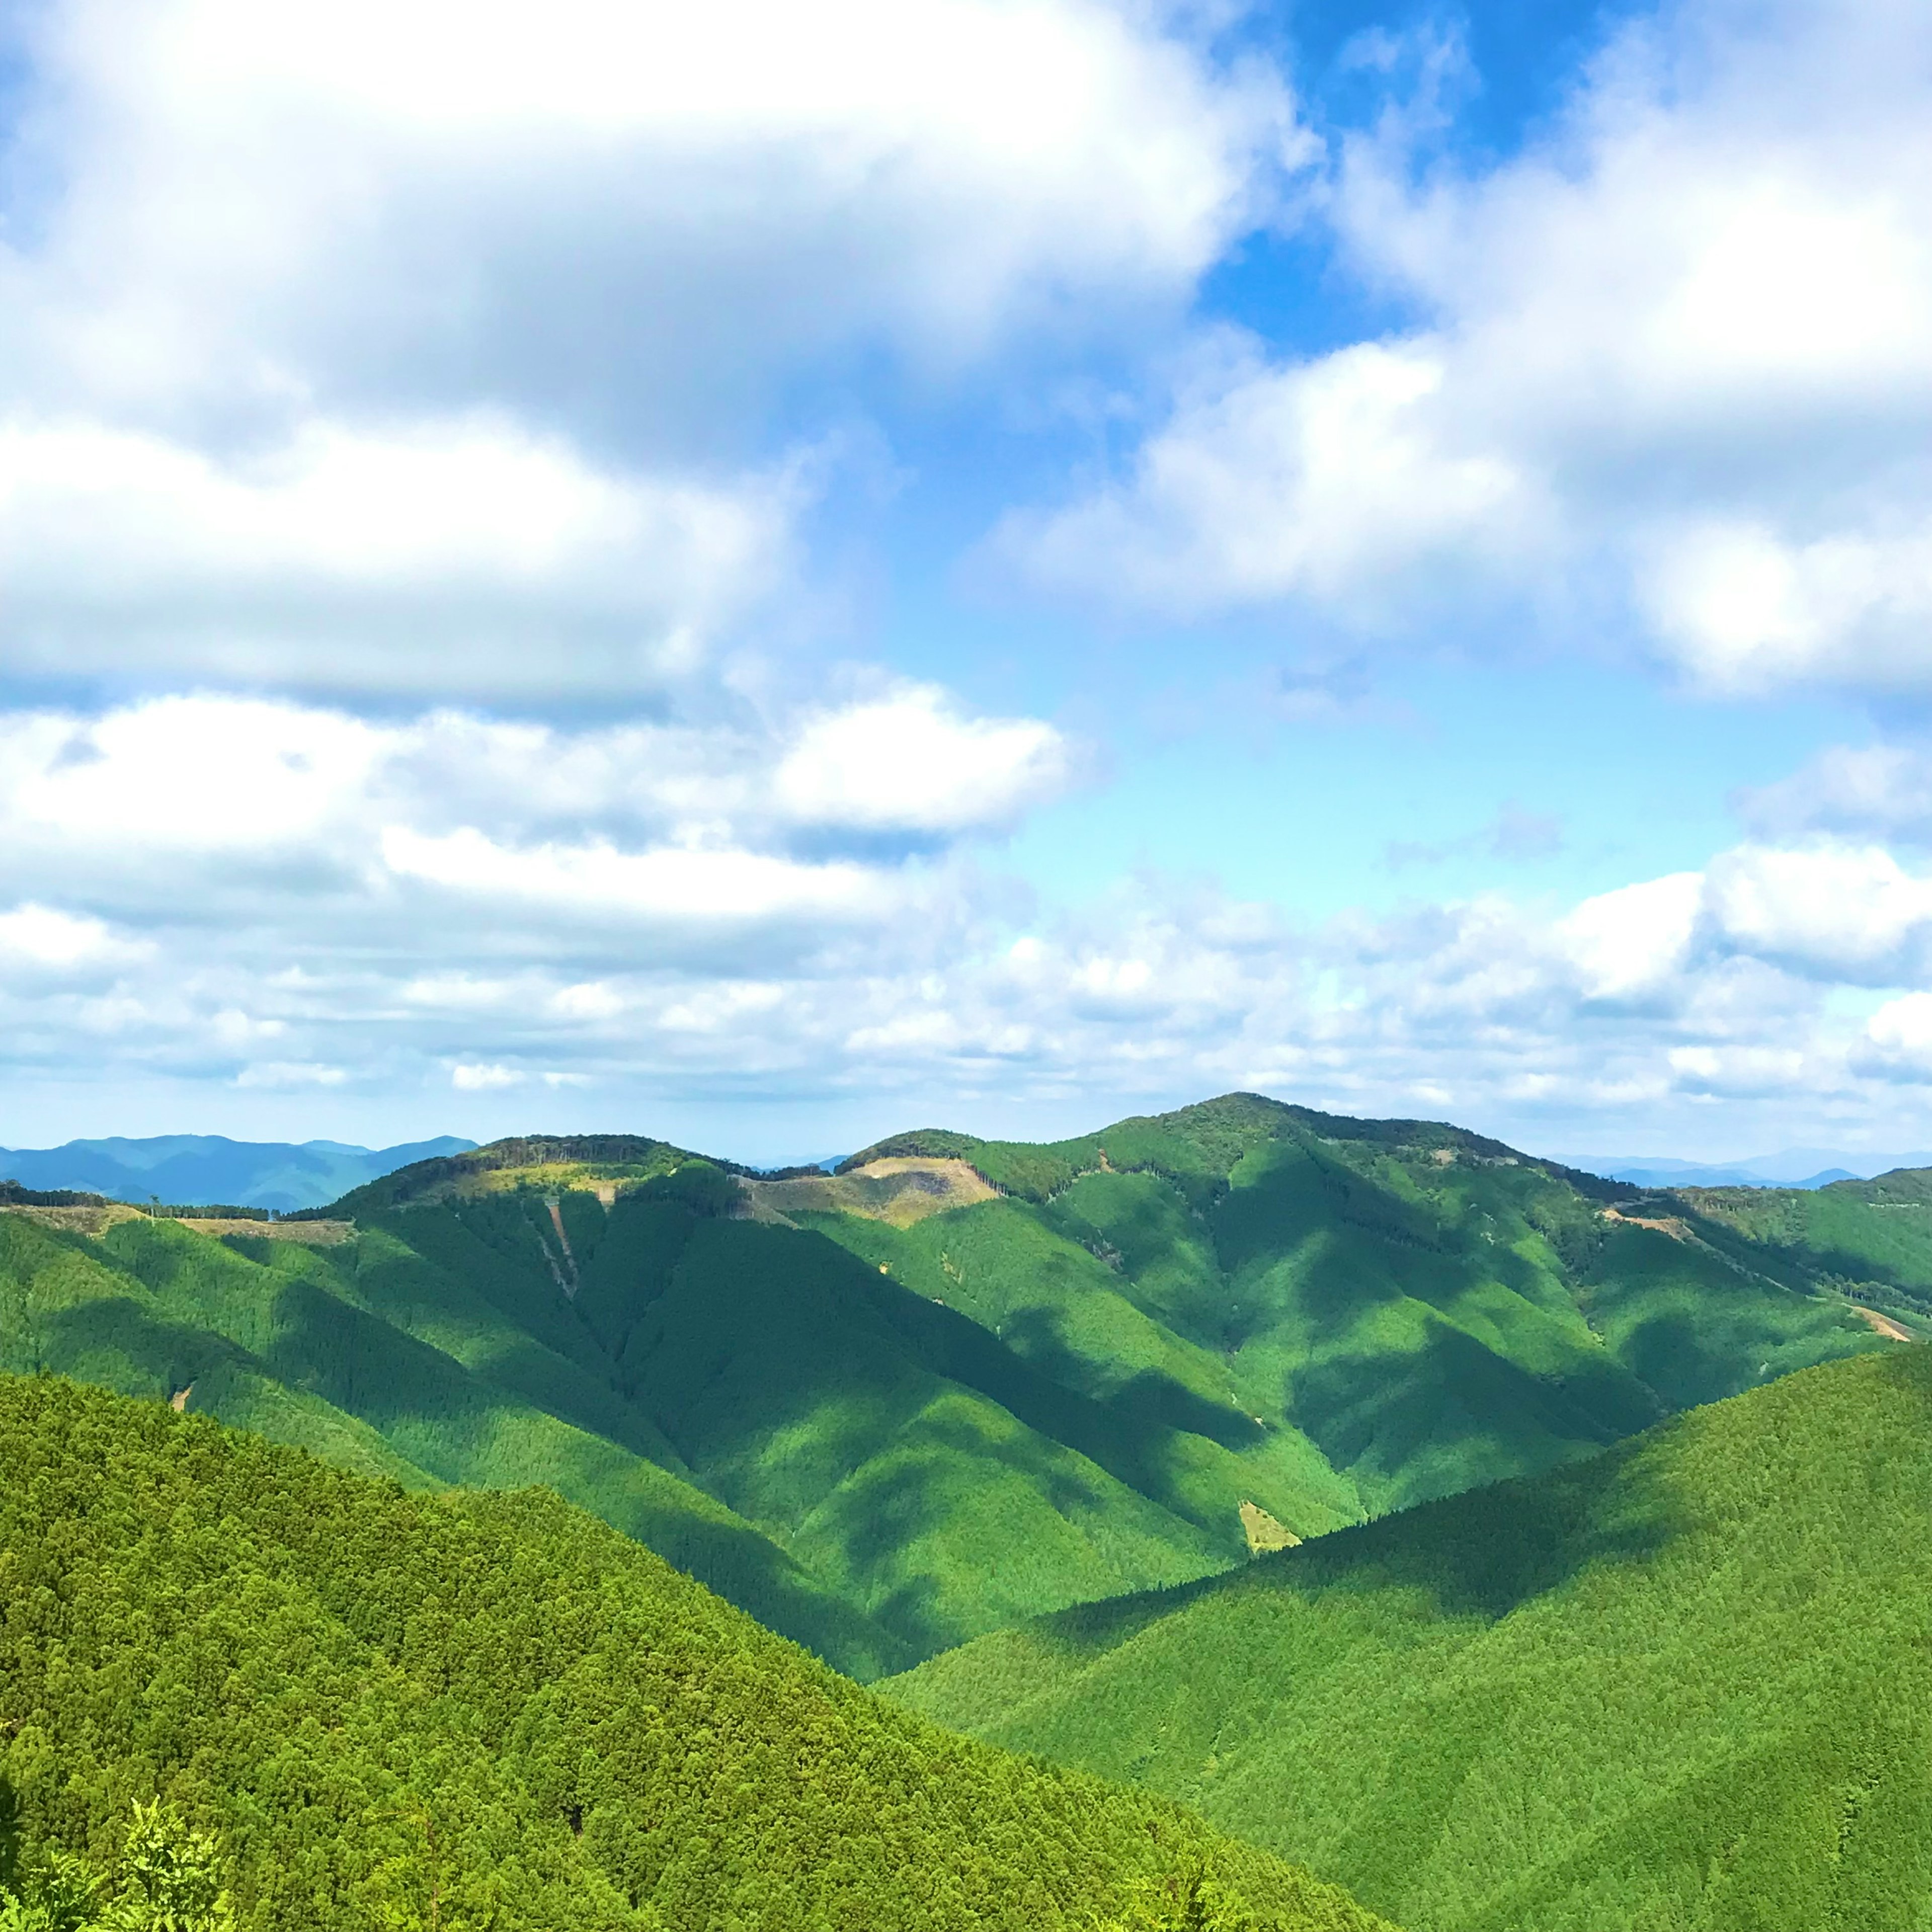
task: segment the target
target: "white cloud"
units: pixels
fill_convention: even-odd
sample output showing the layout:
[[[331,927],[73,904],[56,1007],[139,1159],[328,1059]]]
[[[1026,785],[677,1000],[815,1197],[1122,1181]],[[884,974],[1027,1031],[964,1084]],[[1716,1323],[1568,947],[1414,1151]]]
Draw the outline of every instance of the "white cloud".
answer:
[[[680,1094],[750,1091],[766,1099],[903,1095],[911,1118],[1077,1096],[1088,1114],[1243,1086],[1354,1112],[1448,1114],[1535,1146],[1606,1123],[1682,1122],[1682,1110],[1722,1098],[1735,1131],[1798,1105],[1819,1122],[1876,1118],[1875,1093],[1907,1096],[1932,1074],[1923,994],[1840,1013],[1837,989],[1932,970],[1920,950],[1932,919],[1916,876],[1858,848],[1740,848],[1696,872],[1641,882],[1553,914],[1496,896],[1299,928],[1271,910],[1150,880],[1115,887],[1080,915],[1024,922],[984,899],[969,872],[919,862],[848,861],[865,879],[863,902],[821,902],[813,872],[772,854],[693,888],[682,868],[714,855],[532,848],[475,835],[416,835],[437,878],[348,866],[327,903],[292,866],[262,872],[234,914],[211,928],[191,890],[158,905],[110,878],[95,884],[118,911],[41,908],[118,945],[88,977],[0,976],[0,1052],[12,1089],[75,1062],[188,1086],[222,1081],[256,1094],[506,1096],[584,1090],[634,1120]],[[724,938],[668,947],[650,938],[662,927],[718,934]]]
[[[520,905],[526,917],[561,915],[596,920],[644,920],[676,925],[698,922],[748,922],[802,918],[838,920],[880,913],[889,898],[874,873],[847,861],[811,864],[745,850],[668,848],[641,852],[626,852],[603,843],[516,848],[500,843],[472,827],[436,837],[392,826],[382,832],[379,845],[383,863],[398,878],[423,882],[479,904]]]
[[[1263,217],[1306,148],[1282,88],[1260,68],[1224,73],[1163,13],[1077,0],[839,0],[809,10],[760,0],[678,8],[661,0],[304,7],[288,0],[53,0],[22,28],[0,278],[0,671],[45,676],[106,674],[328,692],[623,698],[685,675],[752,623],[811,628],[795,524],[836,461],[823,443],[754,457],[766,408],[809,372],[868,357],[943,382],[996,352],[1168,327],[1231,238]]]
[[[968,719],[957,715],[943,691],[916,686],[880,700],[821,712],[808,720],[776,773],[772,790],[780,808],[802,824],[943,832],[1000,820],[1064,788],[1068,777],[1069,747],[1052,726],[1036,719]]]
[[[338,1088],[346,1084],[347,1071],[339,1066],[313,1062],[276,1061],[252,1064],[244,1066],[236,1078],[236,1084],[241,1088],[290,1089],[296,1090]]]
[[[0,914],[0,972],[13,968],[75,970],[136,957],[142,949],[95,917],[76,915],[30,902]]]
[[[1673,982],[1685,965],[1703,899],[1704,879],[1697,873],[1684,873],[1622,888],[1585,901],[1558,927],[1558,937],[1575,962],[1586,998],[1616,1001],[1652,994]]]
[[[1698,523],[1655,538],[1637,588],[1658,633],[1713,688],[1748,692],[1806,678],[1834,678],[1876,687],[1922,686],[1932,674],[1932,519],[1903,536],[1838,532],[1809,542],[1789,538],[1760,522]]]
[[[499,1064],[460,1062],[451,1067],[451,1083],[460,1092],[479,1092],[511,1087],[520,1084],[526,1076],[518,1070]]]
[[[1748,825],[1760,836],[1774,839],[1819,832],[1932,844],[1932,764],[1922,746],[1881,742],[1861,746],[1829,746],[1796,774],[1768,785],[1744,789],[1734,802]]]
[[[1432,420],[1445,374],[1438,346],[1425,339],[1400,344],[1360,344],[1315,362],[1283,369],[1252,368],[1228,386],[1191,400],[1140,452],[1130,480],[1054,517],[1010,516],[996,541],[1027,570],[1049,583],[1182,611],[1298,594],[1336,604],[1365,618],[1382,616],[1402,587],[1388,573],[1507,560],[1540,516],[1534,483],[1502,454],[1454,450]]]
[[[1732,692],[1808,680],[1922,688],[1932,672],[1932,15],[1904,0],[1779,0],[1757,8],[1699,0],[1628,24],[1546,140],[1484,174],[1431,166],[1412,176],[1407,151],[1368,140],[1347,149],[1331,210],[1348,259],[1422,318],[1409,333],[1292,363],[1233,364],[1208,388],[1190,391],[1120,479],[1060,512],[1008,523],[1003,541],[1034,573],[1099,596],[1191,610],[1292,597],[1385,626],[1480,611],[1499,598],[1530,599],[1546,635],[1560,623],[1598,637],[1620,623],[1696,682]]]
[[[196,392],[362,398],[449,388],[632,419],[857,340],[946,359],[970,354],[1076,293],[1181,294],[1256,210],[1261,166],[1298,144],[1279,90],[1260,76],[1220,78],[1152,13],[1066,0],[840,0],[807,10],[766,0],[724,0],[704,8],[568,0],[534,14],[526,5],[238,4],[237,0],[66,0],[39,36],[40,158],[60,184],[32,273],[43,356],[95,392],[175,404]]]
[[[766,716],[748,706],[714,724],[554,727],[446,712],[376,722],[310,704],[210,695],[172,697],[116,707],[93,718],[54,710],[0,716],[0,890],[72,889],[76,875],[99,881],[100,890],[167,904],[189,878],[210,910],[254,891],[271,872],[314,890],[367,894],[414,880],[481,899],[509,899],[625,917],[656,907],[665,917],[746,918],[874,907],[872,883],[893,870],[890,859],[790,856],[787,840],[899,834],[931,845],[1000,826],[1070,779],[1072,748],[1042,720],[974,718],[931,687],[914,687],[848,705]]]
[[[1932,993],[1917,992],[1890,1000],[1877,1010],[1867,1023],[1858,1057],[1860,1071],[1894,1079],[1932,1082]]]
[[[369,434],[310,419],[284,442],[224,460],[156,436],[86,422],[0,424],[0,661],[17,671],[141,670],[163,662],[178,673],[361,691],[480,690],[551,695],[583,689],[626,694],[662,686],[710,638],[772,590],[788,574],[796,482],[783,474],[706,482],[596,470],[562,442],[537,439],[502,421],[470,417]]]
[[[1822,845],[1808,849],[1744,848],[1715,860],[1709,870],[1707,889],[1709,915],[1731,946],[1757,956],[1783,960],[1822,976],[1882,985],[1914,976],[1932,960],[1926,949],[1932,935],[1932,880],[1907,873],[1890,854],[1880,848]]]

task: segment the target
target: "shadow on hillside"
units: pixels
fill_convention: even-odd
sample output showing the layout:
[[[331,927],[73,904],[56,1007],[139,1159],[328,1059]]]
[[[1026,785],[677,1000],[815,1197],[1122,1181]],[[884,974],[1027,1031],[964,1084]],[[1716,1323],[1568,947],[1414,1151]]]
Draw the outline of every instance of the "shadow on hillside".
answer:
[[[1446,1322],[1431,1321],[1421,1347],[1334,1354],[1298,1370],[1293,1378],[1292,1418],[1335,1463],[1371,1485],[1388,1485],[1388,1501],[1397,1506],[1556,1464],[1615,1441],[1618,1432],[1556,1380],[1524,1370]]]
[[[1334,1533],[1271,1562],[1280,1581],[1299,1588],[1383,1590],[1404,1586],[1427,1592],[1444,1615],[1495,1621],[1599,1564],[1626,1564],[1652,1561],[1692,1526],[1693,1512],[1658,1458],[1622,1444],[1556,1470],[1492,1484]]]

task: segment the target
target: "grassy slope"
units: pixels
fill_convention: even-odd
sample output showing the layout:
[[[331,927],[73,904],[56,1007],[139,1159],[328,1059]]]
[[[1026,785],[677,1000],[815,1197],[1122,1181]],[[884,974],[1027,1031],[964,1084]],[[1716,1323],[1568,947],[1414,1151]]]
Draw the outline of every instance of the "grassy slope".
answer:
[[[550,1485],[844,1667],[866,1676],[919,1654],[835,1596],[716,1498],[648,1459],[657,1438],[640,1418],[627,1418],[609,1389],[499,1319],[480,1300],[466,1309],[460,1284],[437,1282],[380,1234],[332,1250],[271,1241],[217,1241],[166,1222],[125,1222],[98,1241],[52,1232],[18,1216],[0,1216],[0,1296],[14,1298],[13,1320],[0,1319],[0,1369],[45,1366],[132,1394],[166,1395],[192,1385],[194,1408],[363,1470],[422,1484]],[[392,1284],[400,1274],[419,1292],[404,1310],[422,1332],[371,1312],[368,1278]],[[437,1286],[444,1291],[430,1321],[424,1306]],[[31,1345],[22,1333],[23,1309],[34,1324]]]
[[[1903,1928],[1932,1924],[1932,1351],[1900,1346],[1885,1357],[1830,1364],[1671,1421],[1591,1461],[1424,1506],[1178,1592],[1076,1611],[951,1652],[887,1688],[910,1707],[986,1736],[1181,1797],[1226,1828],[1308,1862],[1418,1932],[1604,1932]]]
[[[948,1133],[902,1136],[860,1156],[927,1151],[968,1158],[1011,1198],[895,1230],[842,1216],[815,1224],[920,1288],[971,1312],[1059,1378],[1198,1430],[1202,1416],[1238,1466],[1202,1487],[1233,1479],[1302,1533],[1588,1454],[1678,1408],[1720,1397],[1808,1363],[1880,1347],[1824,1269],[1744,1239],[1690,1238],[1602,1219],[1604,1206],[1634,1192],[1515,1156],[1497,1143],[1436,1123],[1356,1121],[1236,1095],[1050,1147],[983,1142]]]
[[[164,1793],[232,1847],[243,1932],[359,1932],[435,1923],[518,1932],[656,1932],[704,1926],[818,1932],[1085,1927],[1136,1876],[1203,1863],[1288,1932],[1372,1932],[1372,1922],[1342,1897],[1152,1798],[1011,1757],[937,1731],[842,1679],[634,1545],[548,1495],[427,1496],[357,1478],[202,1419],[51,1378],[0,1378],[0,1776],[20,1793],[32,1838],[104,1853],[132,1798]]]

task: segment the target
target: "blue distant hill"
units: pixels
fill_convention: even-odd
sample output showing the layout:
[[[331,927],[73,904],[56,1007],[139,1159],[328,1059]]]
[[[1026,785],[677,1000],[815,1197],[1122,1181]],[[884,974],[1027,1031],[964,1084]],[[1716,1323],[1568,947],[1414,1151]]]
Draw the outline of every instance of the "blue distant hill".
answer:
[[[1854,1154],[1840,1150],[1801,1148],[1735,1162],[1705,1164],[1670,1157],[1636,1156],[1575,1156],[1566,1157],[1568,1166],[1640,1186],[1663,1190],[1686,1187],[1787,1187],[1812,1190],[1842,1180],[1869,1178],[1886,1172],[1932,1166],[1932,1154],[1922,1150],[1896,1154]]]
[[[449,1136],[376,1150],[323,1139],[300,1144],[242,1142],[217,1136],[178,1135],[139,1138],[80,1139],[48,1149],[0,1149],[0,1176],[34,1190],[82,1190],[131,1202],[239,1205],[286,1211],[326,1204],[356,1187],[416,1161],[472,1149],[473,1141]]]

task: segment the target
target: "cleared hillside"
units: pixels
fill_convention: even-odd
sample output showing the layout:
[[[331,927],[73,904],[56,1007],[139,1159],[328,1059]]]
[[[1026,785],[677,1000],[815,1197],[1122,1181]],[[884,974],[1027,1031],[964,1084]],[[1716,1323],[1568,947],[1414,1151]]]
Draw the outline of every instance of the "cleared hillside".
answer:
[[[1635,1927],[1739,1932],[1906,1928],[1932,1922],[1932,1351],[1913,1348],[1820,1367],[1670,1422],[1591,1461],[1434,1503],[1259,1561],[1237,1577],[1084,1610],[980,1640],[885,1687],[910,1708],[982,1736],[1181,1798],[1227,1829],[1298,1858],[1418,1932],[1622,1932]]]
[[[28,1842],[111,1858],[130,1801],[159,1794],[228,1846],[242,1932],[374,1932],[384,1928],[839,1932],[1082,1928],[1123,1904],[1136,1882],[1207,1870],[1281,1932],[1372,1932],[1375,1922],[1338,1894],[1148,1795],[1117,1790],[945,1735],[840,1678],[611,1530],[545,1493],[428,1496],[328,1468],[299,1452],[61,1379],[0,1377],[1,1783],[16,1793]]]

